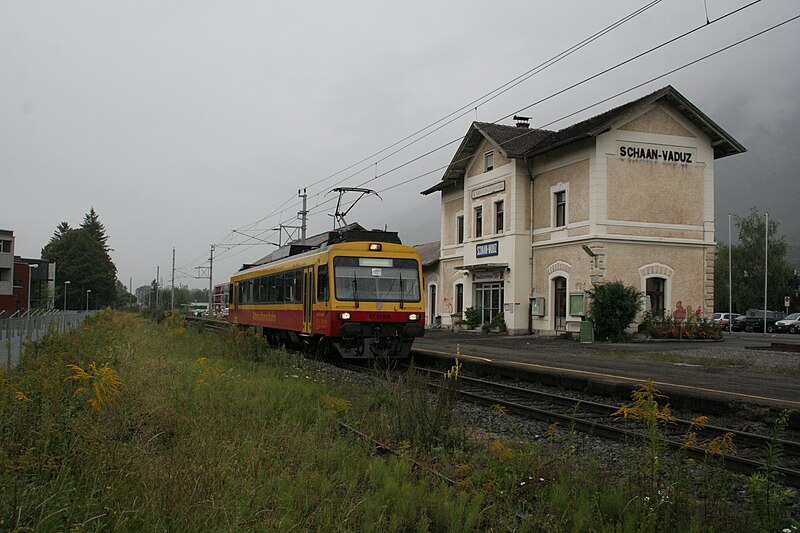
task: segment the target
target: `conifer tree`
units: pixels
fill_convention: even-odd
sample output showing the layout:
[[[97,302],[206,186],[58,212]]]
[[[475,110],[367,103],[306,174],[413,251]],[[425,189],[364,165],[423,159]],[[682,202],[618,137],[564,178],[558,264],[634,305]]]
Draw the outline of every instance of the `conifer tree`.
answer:
[[[107,245],[108,236],[106,235],[104,225],[100,222],[97,214],[92,206],[89,213],[85,215],[84,220],[80,227],[88,232],[96,241],[100,243],[104,250],[107,252],[111,249]]]
[[[56,263],[58,282],[56,286],[56,302],[62,302],[65,288],[67,291],[67,309],[82,309],[88,304],[95,309],[115,304],[117,300],[116,281],[116,267],[108,253],[110,249],[106,244],[108,238],[96,212],[92,208],[79,228],[72,228],[65,222],[60,223],[49,243],[43,248],[41,258]],[[62,281],[70,281],[69,288]],[[86,297],[91,293],[91,303]]]
[[[52,243],[58,240],[62,237],[69,231],[72,229],[67,221],[62,221],[57,227],[54,233],[49,242]]]

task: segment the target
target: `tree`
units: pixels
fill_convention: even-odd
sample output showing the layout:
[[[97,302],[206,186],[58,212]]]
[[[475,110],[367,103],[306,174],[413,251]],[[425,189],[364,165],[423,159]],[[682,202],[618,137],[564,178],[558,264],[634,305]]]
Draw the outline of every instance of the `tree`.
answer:
[[[106,253],[111,249],[107,246],[107,241],[109,237],[105,234],[105,229],[93,207],[91,207],[89,212],[84,216],[84,220],[80,227],[88,232],[95,240],[101,244],[101,245]]]
[[[729,306],[729,251],[732,267],[731,300],[733,310],[742,313],[749,309],[764,309],[764,276],[765,232],[768,238],[767,277],[767,307],[772,310],[784,310],[784,296],[793,294],[793,272],[787,260],[788,245],[784,237],[777,238],[778,222],[771,218],[767,229],[765,217],[760,215],[754,207],[747,217],[737,219],[738,245],[718,245],[715,267],[715,310],[727,310]]]
[[[62,237],[64,234],[72,229],[67,221],[63,221],[57,226],[56,230],[51,238],[50,243]]]
[[[625,339],[625,330],[634,320],[641,306],[643,294],[634,287],[625,285],[622,281],[613,281],[607,283],[596,285],[591,289],[587,291],[590,301],[588,315],[593,320],[595,334],[598,340],[605,341],[620,341]]]
[[[42,249],[42,259],[55,262],[60,282],[56,284],[56,305],[63,305],[65,285],[63,281],[71,281],[67,289],[67,309],[83,309],[86,305],[87,291],[91,291],[90,295],[92,308],[99,308],[112,305],[116,302],[116,267],[102,245],[84,229],[72,229],[65,232],[58,238],[53,239]]]
[[[116,292],[116,307],[130,307],[136,303],[136,298],[128,290],[125,286],[120,280],[116,280],[115,286]]]

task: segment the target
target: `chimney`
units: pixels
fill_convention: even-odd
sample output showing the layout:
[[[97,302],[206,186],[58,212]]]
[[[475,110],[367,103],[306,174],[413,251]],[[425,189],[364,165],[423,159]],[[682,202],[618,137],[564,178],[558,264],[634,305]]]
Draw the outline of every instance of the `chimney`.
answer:
[[[516,121],[516,126],[517,128],[528,129],[529,127],[529,121],[532,117],[518,116],[516,115],[512,118]]]

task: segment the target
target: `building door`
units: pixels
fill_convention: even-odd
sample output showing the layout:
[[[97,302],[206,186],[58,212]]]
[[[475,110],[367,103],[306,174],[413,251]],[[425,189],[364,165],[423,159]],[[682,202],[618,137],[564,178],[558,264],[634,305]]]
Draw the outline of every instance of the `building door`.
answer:
[[[554,329],[559,330],[566,330],[567,294],[567,280],[563,277],[557,277],[553,279],[553,290],[554,296],[553,301],[554,325]]]
[[[490,322],[494,316],[503,311],[504,297],[504,286],[503,282],[493,282],[491,283],[485,283],[477,284],[475,290],[475,306],[479,313],[480,317],[480,325],[485,324]]]

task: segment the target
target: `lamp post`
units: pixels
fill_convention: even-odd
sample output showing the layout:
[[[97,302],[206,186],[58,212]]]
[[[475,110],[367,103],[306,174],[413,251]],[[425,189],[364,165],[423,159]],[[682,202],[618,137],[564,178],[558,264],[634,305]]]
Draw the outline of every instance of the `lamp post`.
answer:
[[[86,294],[86,311],[90,310],[89,309],[89,293],[93,292],[92,291],[91,289],[87,289]]]
[[[70,281],[65,281],[64,284],[64,299],[63,310],[66,310],[67,308],[67,285],[68,285],[72,282]]]
[[[32,279],[31,281],[32,275],[32,269],[36,269],[40,266],[37,264],[26,263],[28,267],[28,279],[27,302],[27,311],[30,312],[31,304],[31,297]]]

